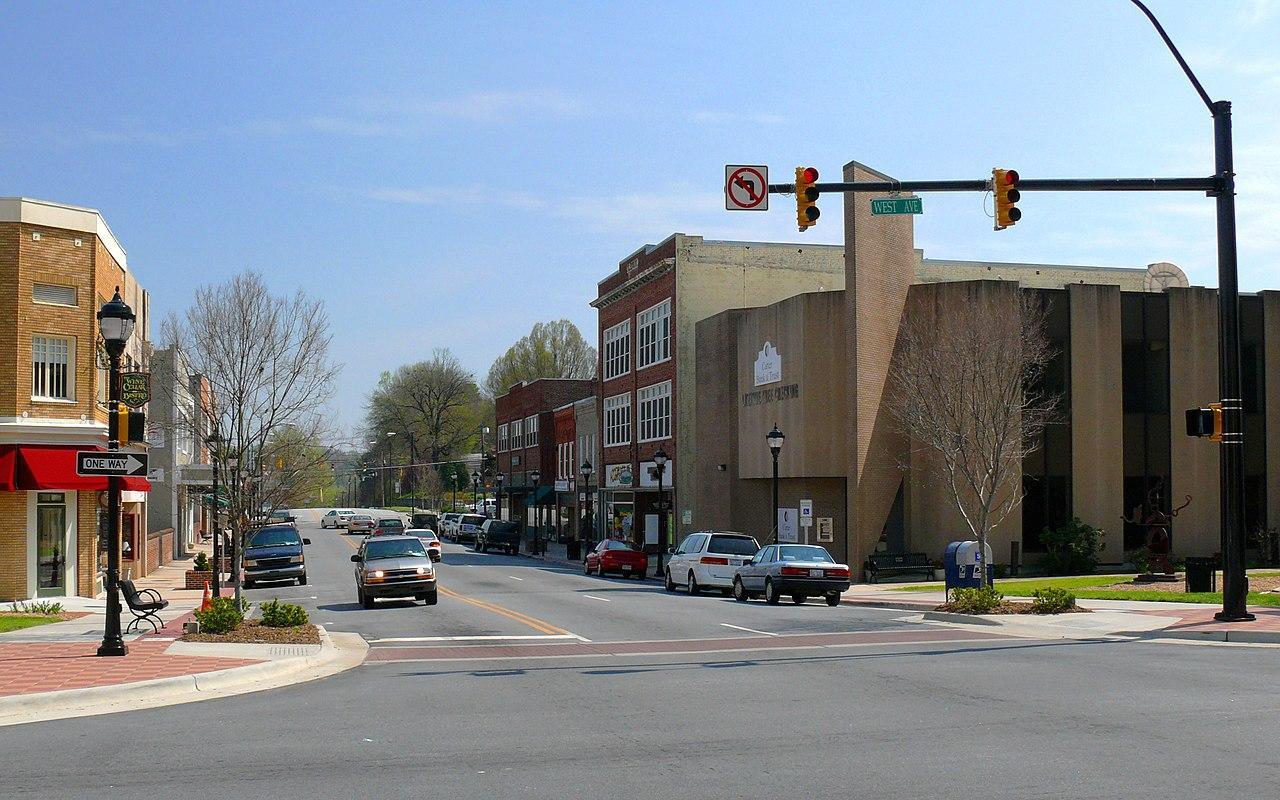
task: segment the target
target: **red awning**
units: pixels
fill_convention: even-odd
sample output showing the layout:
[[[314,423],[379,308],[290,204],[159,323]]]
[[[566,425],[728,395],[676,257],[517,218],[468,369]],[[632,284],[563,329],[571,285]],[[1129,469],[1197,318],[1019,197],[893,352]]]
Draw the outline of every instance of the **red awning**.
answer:
[[[104,448],[88,446],[28,445],[11,445],[0,450],[0,489],[21,490],[106,491],[108,478],[99,476],[79,476],[76,470],[76,452],[86,450],[105,452]],[[128,491],[150,491],[150,483],[143,477],[124,477],[121,482],[121,489]]]

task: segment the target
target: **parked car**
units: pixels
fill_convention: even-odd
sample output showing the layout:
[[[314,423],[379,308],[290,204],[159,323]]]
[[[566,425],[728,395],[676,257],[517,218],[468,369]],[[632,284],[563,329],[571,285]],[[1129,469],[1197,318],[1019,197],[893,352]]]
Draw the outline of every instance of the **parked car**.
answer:
[[[462,514],[456,524],[456,532],[454,536],[455,541],[469,543],[475,543],[481,527],[487,519],[483,516],[478,514]]]
[[[425,601],[427,605],[436,605],[438,593],[435,568],[418,536],[400,535],[364,538],[357,552],[350,557],[355,564],[355,577],[358,601],[366,609],[373,608],[376,598],[413,598]]]
[[[584,561],[584,574],[594,573],[602,577],[608,572],[616,572],[624,576],[633,576],[639,579],[644,579],[648,568],[648,556],[632,544],[618,540],[606,539],[600,542],[593,550],[588,553]]]
[[[370,534],[372,536],[395,535],[401,535],[405,533],[406,529],[403,520],[398,517],[383,517],[377,519],[376,524]]]
[[[665,569],[665,587],[667,591],[675,591],[677,585],[684,585],[689,595],[697,595],[704,588],[719,588],[727,595],[732,588],[736,570],[761,549],[755,539],[748,535],[733,532],[705,531],[691,534],[684,539],[678,547],[669,550],[670,557]]]
[[[440,538],[435,532],[424,528],[411,528],[405,531],[405,535],[413,535],[418,537],[422,543],[432,561],[437,562],[441,561],[442,553]]]
[[[487,519],[483,522],[476,536],[475,550],[482,552],[488,552],[492,549],[500,549],[511,555],[516,555],[519,551],[521,532],[521,525],[516,521]]]
[[[811,596],[823,596],[829,606],[839,605],[841,593],[850,589],[851,573],[848,565],[837,563],[824,547],[812,545],[780,544],[768,546],[762,549],[747,563],[738,569],[734,577],[733,596],[742,603],[761,594],[769,604],[777,604],[783,595],[790,595],[793,602],[801,605]]]
[[[455,540],[457,533],[457,522],[462,517],[462,513],[451,512],[447,512],[441,515],[439,522],[440,527],[439,531],[442,536],[451,540]]]
[[[417,512],[412,514],[409,525],[414,529],[427,529],[439,534],[438,525],[438,514],[427,512]]]
[[[373,518],[369,515],[365,514],[353,514],[349,520],[347,528],[348,533],[353,533],[360,532],[369,533],[374,529],[375,525]]]
[[[321,528],[345,528],[349,522],[351,517],[355,513],[351,510],[346,510],[330,509],[321,519]]]
[[[292,523],[296,522],[296,517],[287,510],[283,509],[279,509],[271,512],[267,519],[268,524],[275,524]]]
[[[243,553],[244,589],[252,589],[259,581],[296,581],[300,585],[305,585],[307,581],[304,546],[310,544],[310,539],[301,537],[295,525],[286,523],[270,525],[249,532]]]

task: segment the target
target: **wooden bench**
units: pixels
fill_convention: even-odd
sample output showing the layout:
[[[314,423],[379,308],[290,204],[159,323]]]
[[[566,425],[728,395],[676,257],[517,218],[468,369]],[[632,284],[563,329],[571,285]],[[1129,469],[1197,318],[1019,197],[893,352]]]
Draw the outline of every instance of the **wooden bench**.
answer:
[[[135,617],[125,629],[126,632],[137,630],[144,621],[152,625],[154,631],[158,632],[163,625],[157,614],[169,605],[168,601],[164,600],[155,589],[138,590],[132,580],[122,580],[117,582],[121,593],[129,609]]]
[[[874,553],[868,557],[865,567],[869,581],[875,584],[880,577],[895,575],[918,574],[925,575],[927,580],[933,578],[934,567],[931,561],[925,553]]]

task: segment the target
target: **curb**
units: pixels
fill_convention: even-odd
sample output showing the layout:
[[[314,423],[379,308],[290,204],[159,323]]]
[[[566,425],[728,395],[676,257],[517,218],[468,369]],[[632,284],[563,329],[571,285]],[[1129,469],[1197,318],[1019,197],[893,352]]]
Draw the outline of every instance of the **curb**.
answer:
[[[86,716],[172,705],[248,693],[306,682],[346,671],[362,663],[367,652],[367,644],[359,635],[341,634],[341,647],[323,626],[318,626],[322,641],[320,654],[263,661],[259,663],[208,672],[111,685],[0,697],[0,727],[72,717]]]
[[[1243,629],[1196,631],[1156,630],[1130,634],[1137,637],[1232,643],[1267,644],[1280,644],[1280,631],[1259,631]]]
[[[931,611],[937,605],[933,603],[910,603],[906,601],[882,600],[872,600],[857,598],[848,599],[842,598],[841,604],[846,605],[899,610],[920,613],[942,613]]]
[[[948,612],[928,611],[923,614],[925,620],[963,624],[971,624],[1001,627],[1006,627],[1002,621],[983,616]]]

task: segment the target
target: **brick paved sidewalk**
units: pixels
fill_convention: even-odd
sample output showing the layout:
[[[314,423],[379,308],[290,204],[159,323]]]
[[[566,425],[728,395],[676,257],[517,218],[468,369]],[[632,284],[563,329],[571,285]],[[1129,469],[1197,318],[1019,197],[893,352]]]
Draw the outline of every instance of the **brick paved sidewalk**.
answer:
[[[154,679],[203,673],[260,663],[253,659],[174,655],[164,653],[171,643],[166,641],[136,641],[129,644],[129,654],[123,657],[99,657],[95,655],[98,643],[60,643],[28,642],[0,643],[0,696],[7,696],[123,684]]]
[[[1135,612],[1144,614],[1164,616],[1177,616],[1181,620],[1177,623],[1164,629],[1171,632],[1202,633],[1236,631],[1254,631],[1274,633],[1280,633],[1280,608],[1270,607],[1250,607],[1249,611],[1256,615],[1256,620],[1248,622],[1219,622],[1213,615],[1222,609],[1218,605],[1199,605],[1185,610],[1172,611],[1168,610]]]

